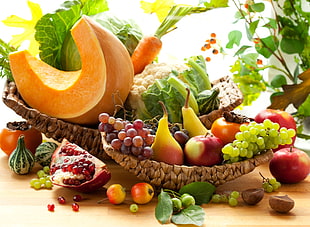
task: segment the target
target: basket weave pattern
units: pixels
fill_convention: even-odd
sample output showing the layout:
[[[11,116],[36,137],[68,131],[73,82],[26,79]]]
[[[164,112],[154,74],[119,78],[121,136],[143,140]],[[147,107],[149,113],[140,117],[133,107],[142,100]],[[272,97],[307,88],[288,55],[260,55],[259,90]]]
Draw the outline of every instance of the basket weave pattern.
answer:
[[[208,182],[216,186],[220,185],[237,178],[254,170],[257,166],[268,162],[273,156],[273,151],[269,150],[250,159],[230,164],[216,165],[211,167],[199,166],[172,165],[152,160],[146,160],[140,161],[135,157],[130,155],[126,155],[114,150],[109,144],[107,144],[104,138],[104,133],[102,133],[102,137],[104,149],[107,154],[127,171],[137,176],[140,180],[148,182],[156,187],[161,187],[174,190],[178,190],[183,186],[192,182]]]
[[[51,138],[59,142],[60,142],[65,138],[71,142],[78,145],[100,159],[110,159],[109,155],[107,155],[103,148],[100,133],[96,126],[90,127],[70,123],[63,120],[52,117],[42,113],[37,110],[30,107],[25,103],[20,95],[14,82],[7,82],[3,91],[2,99],[5,104],[28,122],[32,126],[44,134],[47,138]],[[217,87],[221,90],[219,94],[220,100],[220,106],[218,110],[215,110],[206,115],[202,115],[200,118],[207,128],[210,128],[213,121],[217,118],[221,116],[224,111],[230,111],[242,103],[242,93],[230,77],[226,76],[212,82],[213,87]]]

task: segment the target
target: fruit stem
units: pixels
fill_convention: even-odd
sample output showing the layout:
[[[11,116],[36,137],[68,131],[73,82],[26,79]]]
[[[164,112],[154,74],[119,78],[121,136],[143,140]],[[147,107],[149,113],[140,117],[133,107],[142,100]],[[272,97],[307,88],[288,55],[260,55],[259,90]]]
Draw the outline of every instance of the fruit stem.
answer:
[[[159,103],[162,107],[163,112],[164,116],[168,117],[166,116],[168,116],[168,112],[166,107],[162,101],[159,101]]]
[[[189,108],[189,104],[190,90],[191,89],[187,88],[186,87],[187,93],[185,101],[184,108]]]

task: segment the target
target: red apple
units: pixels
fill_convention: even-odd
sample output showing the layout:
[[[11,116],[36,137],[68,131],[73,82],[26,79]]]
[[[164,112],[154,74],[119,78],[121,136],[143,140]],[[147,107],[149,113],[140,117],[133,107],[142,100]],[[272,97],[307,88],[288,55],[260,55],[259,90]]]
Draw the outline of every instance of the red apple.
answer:
[[[218,138],[212,135],[198,135],[200,136],[195,136],[189,139],[185,145],[184,152],[186,162],[190,165],[205,166],[212,166],[221,163],[223,159],[221,150],[224,145],[222,141]]]
[[[279,110],[269,109],[264,109],[257,114],[254,119],[256,123],[261,123],[266,119],[268,119],[275,123],[277,123],[281,126],[279,127],[285,127],[288,129],[292,128],[292,129],[296,130],[296,123],[293,117],[288,112]],[[275,151],[279,150],[283,148],[288,148],[295,144],[296,135],[292,138],[292,142],[291,144],[281,145],[276,149],[272,150]]]
[[[296,148],[291,147],[289,148],[283,148],[274,153],[274,155],[269,164],[269,168],[271,173],[279,182],[284,183],[297,183],[305,179],[309,175],[310,171],[310,158],[307,153],[303,151]]]

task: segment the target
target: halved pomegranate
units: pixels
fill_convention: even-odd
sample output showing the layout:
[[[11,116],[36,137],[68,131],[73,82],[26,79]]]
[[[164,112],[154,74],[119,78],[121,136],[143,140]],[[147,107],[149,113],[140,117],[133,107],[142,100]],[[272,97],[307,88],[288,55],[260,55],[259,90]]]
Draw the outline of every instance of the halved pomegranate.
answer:
[[[94,191],[100,188],[108,182],[111,178],[111,174],[107,167],[105,163],[100,160],[92,155],[88,152],[77,145],[73,143],[70,143],[67,139],[63,139],[62,143],[59,146],[54,152],[52,157],[50,169],[50,173],[53,184],[58,185],[64,187],[71,188],[81,192],[89,192]]]

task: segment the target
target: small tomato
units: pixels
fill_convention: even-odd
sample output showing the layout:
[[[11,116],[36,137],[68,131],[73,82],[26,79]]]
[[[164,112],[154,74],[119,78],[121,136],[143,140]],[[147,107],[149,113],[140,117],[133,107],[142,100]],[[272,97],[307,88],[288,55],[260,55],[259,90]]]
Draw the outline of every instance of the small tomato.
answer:
[[[123,203],[126,197],[126,193],[125,189],[122,185],[118,184],[113,184],[109,186],[106,192],[106,194],[110,203],[115,204],[115,205]]]
[[[226,144],[232,142],[235,138],[235,134],[240,131],[240,123],[231,122],[227,121],[224,117],[220,117],[213,122],[211,128],[211,133],[215,136],[222,140],[223,143]],[[246,124],[248,123],[243,123]]]
[[[149,202],[150,202],[154,195],[154,190],[152,186],[150,184],[146,183],[138,183],[133,186],[132,185],[131,191],[131,195],[134,202],[140,204],[145,204]]]
[[[15,150],[19,136],[23,134],[24,135],[25,145],[34,155],[36,151],[36,149],[42,142],[42,136],[41,132],[32,127],[25,122],[11,122],[9,123],[8,123],[6,128],[1,129],[0,134],[0,146],[1,150],[7,154],[8,156]]]

